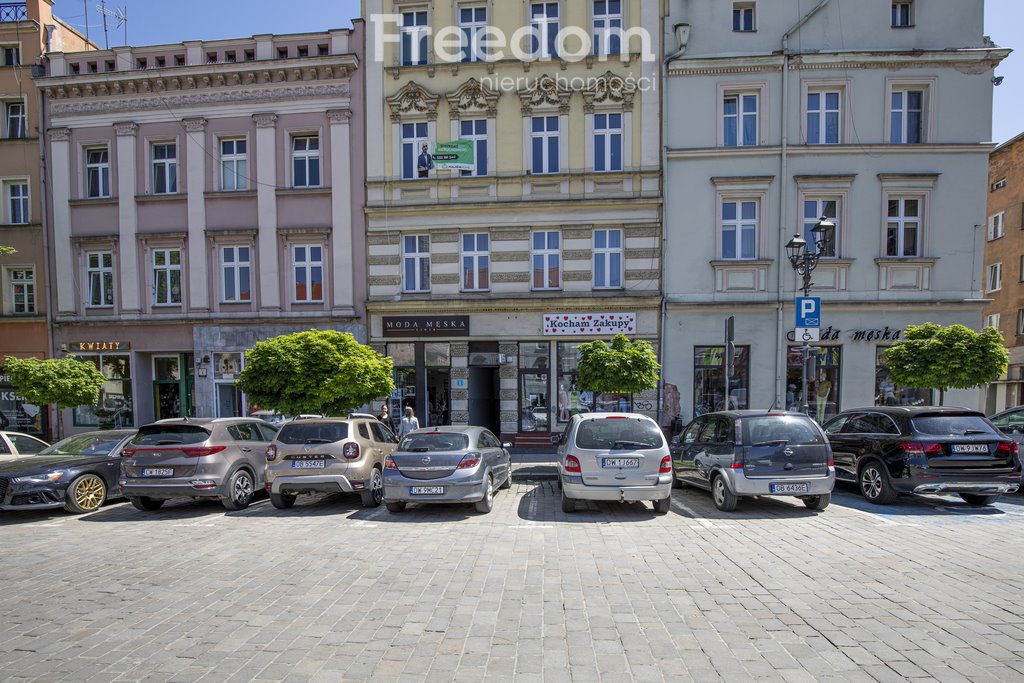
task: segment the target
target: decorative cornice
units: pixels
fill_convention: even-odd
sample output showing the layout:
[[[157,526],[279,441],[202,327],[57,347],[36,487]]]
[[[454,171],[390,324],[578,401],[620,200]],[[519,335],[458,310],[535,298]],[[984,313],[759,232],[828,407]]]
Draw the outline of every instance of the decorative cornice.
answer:
[[[258,113],[251,116],[257,128],[266,128],[275,126],[278,118],[276,114],[270,113]]]
[[[386,99],[391,111],[391,119],[393,123],[399,123],[405,118],[424,116],[430,121],[436,120],[439,97],[431,93],[414,81],[410,81],[394,95]]]
[[[49,135],[51,142],[61,142],[68,141],[70,138],[71,128],[59,127],[57,128],[51,128],[47,130],[47,134]]]
[[[74,98],[51,98],[51,111],[54,116],[62,116],[84,114],[96,114],[173,109],[192,106],[243,103],[249,104],[299,100],[305,98],[330,97],[346,97],[350,95],[350,89],[347,83],[323,84],[288,87],[268,87],[238,90],[210,90],[191,93],[179,92],[170,92],[157,96],[147,95],[90,101]]]
[[[592,89],[583,92],[584,102],[584,109],[586,113],[593,113],[596,107],[612,107],[627,111],[632,111],[634,97],[637,90],[636,85],[626,81],[623,77],[609,71],[597,78]]]
[[[135,137],[139,128],[135,122],[127,121],[122,122],[115,122],[113,126],[117,137]]]
[[[182,122],[184,125],[186,132],[193,133],[199,133],[203,132],[207,123],[207,119],[200,117],[183,118]]]
[[[326,111],[328,119],[331,124],[348,124],[352,117],[352,110],[345,110],[335,109]]]
[[[558,80],[546,74],[537,79],[532,87],[519,91],[519,95],[521,103],[521,109],[523,116],[530,116],[537,109],[546,109],[557,108],[559,113],[565,115],[569,114],[569,104],[571,93],[567,88],[562,88]]]
[[[497,102],[501,93],[489,88],[475,78],[471,78],[453,93],[446,95],[452,119],[458,120],[464,112],[483,112],[487,118],[495,118],[497,113]]]

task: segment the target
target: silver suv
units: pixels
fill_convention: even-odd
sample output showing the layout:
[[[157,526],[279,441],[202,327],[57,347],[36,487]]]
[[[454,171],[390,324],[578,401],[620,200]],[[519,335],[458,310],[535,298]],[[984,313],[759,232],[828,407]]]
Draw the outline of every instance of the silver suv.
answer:
[[[551,437],[557,445],[559,481],[562,492],[562,510],[567,513],[575,510],[577,500],[630,501],[651,501],[657,514],[668,513],[671,504],[672,468],[669,450],[661,430],[651,418],[639,414],[621,413],[588,413],[573,416],[561,436]]]
[[[277,431],[270,424],[251,418],[176,418],[145,425],[123,450],[120,485],[123,493],[138,510],[158,510],[166,500],[177,498],[218,498],[228,510],[242,509],[250,504],[257,489],[263,485],[263,453]]]
[[[286,423],[266,450],[265,478],[272,505],[280,509],[291,508],[299,494],[321,492],[340,493],[359,493],[364,507],[378,507],[383,499],[383,462],[397,446],[397,439],[387,426],[374,418],[320,418],[296,420]]]

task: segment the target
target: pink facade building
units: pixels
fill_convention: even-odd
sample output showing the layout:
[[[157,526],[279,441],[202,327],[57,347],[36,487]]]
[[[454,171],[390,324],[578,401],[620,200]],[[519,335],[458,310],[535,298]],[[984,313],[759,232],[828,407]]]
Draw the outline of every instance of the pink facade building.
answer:
[[[69,430],[105,424],[130,425],[178,415],[229,416],[255,411],[232,384],[244,362],[243,352],[261,339],[314,327],[348,331],[365,341],[364,306],[366,287],[363,203],[365,142],[362,86],[363,22],[356,20],[352,29],[294,35],[260,35],[249,38],[50,55],[47,77],[37,80],[44,104],[45,223],[50,242],[50,302],[55,352],[93,359],[108,378],[99,407],[82,406],[63,416]]]

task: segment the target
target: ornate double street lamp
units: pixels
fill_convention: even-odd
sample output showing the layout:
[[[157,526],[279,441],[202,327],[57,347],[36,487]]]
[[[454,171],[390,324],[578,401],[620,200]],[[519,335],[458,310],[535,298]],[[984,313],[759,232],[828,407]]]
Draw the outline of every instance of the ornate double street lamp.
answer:
[[[813,246],[797,233],[786,245],[787,254],[793,269],[802,277],[802,288],[804,297],[808,297],[813,284],[811,276],[823,255],[832,255],[834,247],[833,242],[835,230],[835,223],[829,220],[826,216],[822,216],[819,221],[811,230],[814,241]],[[808,394],[808,370],[811,347],[806,338],[801,348],[802,358],[801,411],[809,415]]]

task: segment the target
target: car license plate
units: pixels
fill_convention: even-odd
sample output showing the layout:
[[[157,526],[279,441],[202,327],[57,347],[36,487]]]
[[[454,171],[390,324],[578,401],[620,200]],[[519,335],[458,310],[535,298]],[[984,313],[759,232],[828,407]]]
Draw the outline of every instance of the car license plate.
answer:
[[[410,495],[439,495],[444,494],[445,490],[444,486],[415,486],[410,488]]]
[[[638,469],[640,466],[640,458],[602,458],[602,468]]]
[[[173,476],[174,472],[173,468],[143,468],[142,473],[142,477],[168,477]]]
[[[770,486],[770,492],[777,494],[808,493],[808,483],[772,483]]]
[[[293,469],[325,469],[325,460],[293,460],[291,464]]]
[[[989,454],[989,448],[987,444],[954,444],[952,447],[952,452],[962,454]]]

